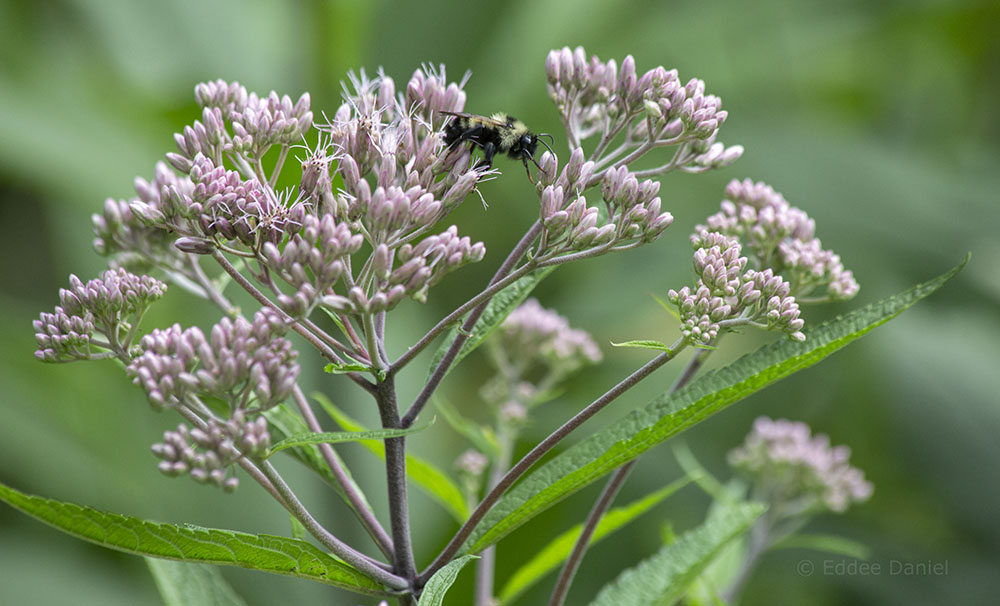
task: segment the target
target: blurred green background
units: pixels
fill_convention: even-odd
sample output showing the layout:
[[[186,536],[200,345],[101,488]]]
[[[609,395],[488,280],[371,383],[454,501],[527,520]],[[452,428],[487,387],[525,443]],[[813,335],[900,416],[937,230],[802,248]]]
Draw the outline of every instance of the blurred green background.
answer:
[[[196,82],[212,79],[238,80],[254,91],[312,95],[313,109],[333,115],[346,70],[383,66],[401,89],[420,62],[446,63],[454,80],[470,69],[467,109],[476,113],[509,110],[539,131],[559,132],[558,119],[545,94],[544,57],[551,48],[580,45],[603,59],[634,55],[640,72],[660,64],[705,81],[731,114],[719,138],[747,149],[735,166],[712,174],[666,176],[661,195],[677,221],[655,245],[563,268],[544,283],[537,296],[602,342],[607,361],[571,386],[564,398],[539,410],[520,451],[649,357],[639,350],[613,350],[607,343],[641,337],[672,341],[677,328],[649,296],[690,280],[689,229],[718,208],[724,186],[732,177],[765,180],[814,217],[825,246],[837,250],[863,286],[857,300],[831,308],[805,310],[806,322],[817,322],[944,272],[972,250],[974,259],[954,283],[850,349],[749,399],[683,436],[696,455],[715,473],[726,478],[725,452],[740,441],[757,415],[797,419],[853,448],[853,460],[877,486],[873,500],[843,515],[818,518],[809,529],[845,535],[871,546],[873,562],[947,562],[947,575],[822,575],[824,561],[841,559],[795,549],[769,554],[747,587],[744,604],[906,604],[991,603],[1000,592],[1000,487],[996,470],[1000,457],[1000,238],[1000,119],[1000,3],[975,1],[787,2],[722,3],[628,1],[457,3],[198,1],[157,2],[19,1],[0,0],[0,310],[0,480],[28,492],[164,521],[287,535],[287,516],[246,481],[235,497],[158,474],[148,447],[179,419],[151,412],[143,396],[111,362],[46,366],[35,361],[31,321],[54,306],[69,273],[92,279],[106,263],[91,248],[90,218],[106,197],[129,198],[133,176],[151,177],[154,164],[173,148],[172,134],[199,116],[191,93]],[[0,604],[157,604],[156,590],[141,560],[74,540],[0,505]],[[537,214],[537,203],[517,164],[497,164],[508,175],[482,187],[490,209],[470,201],[453,216],[463,232],[487,243],[488,259],[439,285],[425,305],[406,303],[389,324],[395,353],[480,286]],[[569,600],[583,602],[622,568],[656,551],[662,524],[680,531],[702,520],[708,501],[690,487],[589,553]],[[544,514],[499,545],[499,582],[548,539],[584,516],[600,487],[596,484]],[[251,604],[375,603],[306,582],[226,568],[224,572]],[[456,525],[415,489],[412,493],[418,562],[428,563]],[[337,532],[369,550],[337,499],[286,464],[304,497]],[[668,446],[646,454],[618,501],[626,503],[679,475]],[[215,322],[215,310],[175,289],[150,314],[145,327]],[[318,360],[303,357],[306,389],[319,389],[372,424],[376,412],[346,381],[320,376]],[[442,423],[411,440],[414,450],[447,468],[466,444]],[[487,369],[476,355],[442,389],[470,415],[485,419],[473,394]],[[577,438],[665,390],[679,370],[667,367],[592,422]],[[374,501],[383,504],[380,464],[349,445],[343,449]],[[749,334],[728,340],[715,365],[758,347],[767,337]],[[404,380],[404,402],[414,395],[427,363],[422,358]],[[447,603],[466,605],[472,574],[467,570]],[[520,603],[542,604],[551,589],[551,578]],[[803,558],[817,564],[811,577],[795,572]]]

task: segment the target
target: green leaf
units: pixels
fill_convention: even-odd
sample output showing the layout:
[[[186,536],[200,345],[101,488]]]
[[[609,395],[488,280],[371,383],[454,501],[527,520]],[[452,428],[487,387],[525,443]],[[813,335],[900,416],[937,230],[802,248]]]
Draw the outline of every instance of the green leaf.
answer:
[[[703,467],[688,447],[685,441],[677,440],[673,445],[673,453],[681,468],[686,474],[694,477],[697,485],[716,501],[725,504],[731,504],[745,499],[746,488],[740,488],[738,484],[734,486],[724,485]]]
[[[799,548],[808,549],[865,560],[870,558],[870,548],[864,544],[849,538],[834,535],[818,534],[808,534],[796,533],[782,539],[773,546],[774,549]]]
[[[441,606],[444,597],[447,591],[454,582],[461,569],[470,561],[478,556],[467,555],[458,558],[450,562],[435,573],[428,581],[424,587],[418,602],[418,606]]]
[[[147,557],[145,559],[156,584],[165,606],[246,606],[245,602],[230,586],[216,567],[210,565],[160,559]]]
[[[418,427],[413,427],[406,429],[387,429],[363,431],[329,432],[316,433],[308,432],[291,436],[280,441],[269,450],[268,457],[275,453],[285,449],[299,446],[326,443],[338,443],[365,440],[379,440],[404,436],[422,431],[434,423],[433,418],[430,422]]]
[[[499,453],[500,447],[495,435],[491,429],[480,425],[474,421],[465,417],[448,401],[443,397],[439,395],[433,398],[432,402],[435,407],[442,415],[446,421],[456,432],[465,437],[481,452],[495,458]]]
[[[658,304],[670,314],[678,323],[681,322],[681,317],[676,307],[655,294],[649,293],[651,297]]]
[[[460,523],[468,518],[468,507],[462,492],[449,476],[432,464],[414,455],[406,454],[407,476],[422,490],[441,505]],[[365,426],[348,416],[323,395],[318,393],[313,396],[330,416],[344,429],[350,431],[366,431]],[[362,440],[358,443],[381,458],[385,458],[384,443],[377,440]]]
[[[499,597],[501,605],[509,603],[540,580],[552,570],[564,562],[571,552],[583,528],[583,524],[579,524],[559,535],[512,575],[501,591]],[[693,480],[689,477],[684,477],[648,495],[625,506],[616,508],[606,512],[598,524],[588,545],[592,545],[638,517]]]
[[[611,342],[611,345],[615,347],[628,347],[650,349],[668,352],[672,352],[671,348],[667,345],[661,342],[653,340],[632,340],[627,342],[619,343]]]
[[[660,443],[678,434],[736,402],[797,371],[809,367],[892,318],[941,287],[964,267],[964,263],[935,279],[826,323],[809,331],[804,342],[783,339],[744,356],[725,367],[707,373],[673,394],[666,393],[643,408],[635,410],[552,459],[529,475],[502,497],[471,534],[465,545],[466,552],[475,553],[496,542],[543,510]]]
[[[355,364],[347,363],[343,364],[329,363],[324,366],[324,372],[335,374],[344,374],[352,372],[367,372],[371,370],[371,367],[361,364]]]
[[[337,479],[327,464],[325,459],[317,445],[305,445],[307,446],[289,448],[286,452],[305,465],[313,470],[343,498],[353,510],[353,506]],[[264,413],[272,428],[272,436],[275,428],[280,432],[280,438],[307,432],[308,428],[303,419],[296,413],[289,409],[287,405],[283,404],[268,410]],[[356,494],[360,495],[362,502],[370,509],[372,509],[359,485],[355,482],[346,465],[334,449],[332,454],[346,475]]]
[[[308,536],[308,531],[300,521],[293,515],[289,514],[290,525],[292,537],[298,539],[306,540]]]
[[[730,541],[743,534],[766,509],[762,504],[742,504],[731,509],[728,514],[709,521],[697,528],[681,535],[678,539],[635,567],[624,571],[613,581],[604,587],[589,606],[666,606],[672,604],[683,595],[687,588]]]
[[[235,531],[159,523],[122,515],[109,513],[83,506],[25,494],[0,483],[0,499],[23,512],[73,536],[110,548],[132,554],[192,562],[235,566],[312,580],[356,592],[374,595],[388,595],[380,584],[350,566],[335,559],[311,543],[295,539],[263,534],[257,535]]]
[[[461,360],[474,350],[502,323],[505,318],[527,298],[540,281],[556,268],[554,267],[538,270],[521,278],[499,292],[491,299],[482,315],[469,333],[469,337],[461,347],[450,368],[454,368]],[[460,333],[461,325],[457,325],[448,332],[442,344],[433,356],[428,372],[429,377]]]

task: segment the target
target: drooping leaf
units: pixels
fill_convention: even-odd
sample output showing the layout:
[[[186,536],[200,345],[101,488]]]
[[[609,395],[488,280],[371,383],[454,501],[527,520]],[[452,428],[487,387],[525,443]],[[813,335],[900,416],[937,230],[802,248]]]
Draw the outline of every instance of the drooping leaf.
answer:
[[[932,280],[809,330],[804,343],[783,339],[744,356],[725,367],[709,372],[673,394],[666,393],[646,406],[632,412],[557,456],[536,470],[503,496],[473,531],[465,545],[466,552],[475,553],[494,543],[543,510],[653,447],[759,390],[799,370],[809,367],[892,318],[941,287],[964,267],[964,263]]]
[[[667,352],[672,352],[671,348],[666,344],[655,340],[633,340],[621,343],[611,342],[611,345],[615,347],[626,347],[650,349]]]
[[[222,576],[217,567],[210,565],[145,557],[145,559],[156,584],[165,606],[246,606],[245,601],[239,596]]]
[[[414,455],[406,454],[407,476],[422,490],[446,509],[457,521],[462,522],[468,517],[468,507],[462,492],[449,476],[432,464]],[[367,431],[366,427],[346,414],[321,394],[314,394],[314,397],[331,417],[335,421],[344,429],[350,431]],[[384,459],[385,455],[384,443],[378,440],[360,440],[359,444]]]
[[[483,313],[469,333],[469,337],[461,347],[450,368],[454,368],[460,361],[479,346],[503,321],[511,312],[524,302],[537,285],[556,268],[554,267],[538,270],[521,278],[498,293],[491,299]],[[455,326],[447,334],[441,345],[434,355],[428,371],[428,376],[432,373],[460,333],[460,326]]]
[[[553,540],[513,574],[500,592],[499,599],[501,604],[508,604],[540,580],[552,570],[560,565],[568,558],[583,528],[582,523],[561,534]],[[607,511],[598,524],[588,544],[592,545],[629,523],[692,481],[691,477],[684,477],[650,494],[627,505]]]
[[[139,555],[200,563],[235,566],[312,580],[356,592],[374,595],[387,595],[381,585],[356,569],[335,559],[311,543],[291,538],[262,534],[257,535],[236,531],[159,523],[132,517],[104,512],[93,508],[25,494],[0,483],[0,499],[19,510],[71,535],[113,549]]]
[[[638,565],[624,571],[600,591],[589,606],[668,606],[683,596],[688,587],[728,543],[748,530],[753,523],[766,509],[764,505],[745,503],[731,508],[727,514],[708,521],[700,527],[682,534],[678,539]]]
[[[319,474],[344,500],[353,510],[353,505],[328,465],[317,444],[286,449],[287,453]],[[280,433],[279,438],[303,433],[308,431],[308,427],[300,416],[289,409],[287,405],[283,404],[268,410],[264,413],[273,429],[278,429]],[[360,496],[362,502],[371,509],[365,496],[359,485],[355,482],[345,463],[333,449],[333,456],[340,466],[356,494]]]
[[[467,555],[458,558],[450,562],[437,571],[428,581],[425,586],[418,602],[418,606],[441,606],[443,600],[446,593],[450,588],[454,582],[462,568],[470,561],[478,556]]]
[[[479,451],[492,457],[496,456],[499,452],[500,447],[496,437],[491,428],[485,427],[466,417],[453,405],[442,396],[438,395],[432,399],[433,405],[441,414],[449,425],[457,432],[468,439]]]
[[[421,426],[404,429],[388,429],[361,431],[331,432],[323,432],[319,433],[307,432],[290,436],[280,441],[269,450],[268,456],[287,448],[325,443],[337,443],[366,440],[382,440],[388,438],[400,437],[419,432],[433,424],[433,420]]]

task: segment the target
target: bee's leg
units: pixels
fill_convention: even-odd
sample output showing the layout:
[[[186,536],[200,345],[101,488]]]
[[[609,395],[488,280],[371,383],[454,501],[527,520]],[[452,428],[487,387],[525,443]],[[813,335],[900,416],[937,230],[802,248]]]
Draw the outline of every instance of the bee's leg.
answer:
[[[472,141],[473,144],[477,144],[478,137],[481,135],[482,127],[474,127],[474,128],[463,131],[457,138],[448,145],[449,148],[457,147],[466,141]]]
[[[483,147],[483,159],[477,166],[477,168],[484,167],[488,169],[492,167],[492,162],[497,150],[496,146],[492,142],[488,142]]]
[[[530,181],[534,184],[534,180],[531,178],[530,171],[528,165],[528,159],[538,168],[539,172],[544,173],[545,172],[534,158],[533,156],[526,154],[522,155],[522,161],[524,165]]]

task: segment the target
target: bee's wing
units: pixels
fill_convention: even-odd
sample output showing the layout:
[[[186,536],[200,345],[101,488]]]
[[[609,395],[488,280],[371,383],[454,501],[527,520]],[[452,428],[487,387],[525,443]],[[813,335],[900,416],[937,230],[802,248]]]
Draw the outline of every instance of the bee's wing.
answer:
[[[505,127],[506,123],[484,116],[462,112],[452,112],[439,110],[440,114],[464,118],[486,125],[497,127]]]

